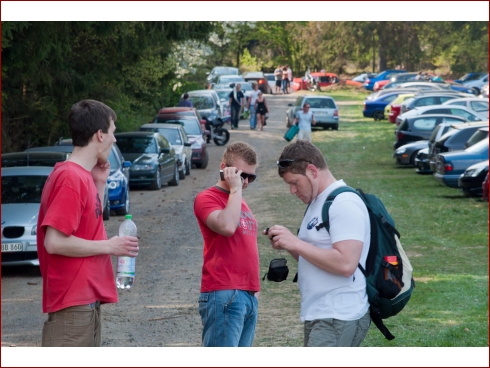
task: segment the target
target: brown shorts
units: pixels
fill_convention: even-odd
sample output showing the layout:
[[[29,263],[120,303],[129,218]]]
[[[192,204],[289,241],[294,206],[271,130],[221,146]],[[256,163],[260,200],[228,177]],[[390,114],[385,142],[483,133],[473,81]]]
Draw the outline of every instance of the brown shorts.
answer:
[[[95,305],[85,305],[69,307],[59,311],[48,314],[48,319],[44,324],[42,335],[42,347],[99,347],[101,344],[100,305],[98,301]]]

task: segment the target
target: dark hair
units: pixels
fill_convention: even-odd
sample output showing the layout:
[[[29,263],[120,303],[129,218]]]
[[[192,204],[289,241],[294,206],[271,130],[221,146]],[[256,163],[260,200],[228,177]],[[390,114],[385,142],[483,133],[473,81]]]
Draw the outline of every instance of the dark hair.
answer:
[[[308,164],[312,164],[321,170],[327,168],[327,164],[325,158],[320,150],[313,144],[306,140],[297,140],[285,147],[280,156],[279,161],[284,160],[296,160],[286,167],[278,167],[278,173],[281,178],[285,173],[290,172],[294,174],[298,174],[305,175]]]
[[[87,99],[74,104],[71,108],[68,118],[69,128],[72,140],[74,146],[84,147],[88,145],[93,135],[100,130],[105,133],[107,133],[109,129],[111,120],[116,121],[117,117],[114,111],[104,103],[94,100]]]
[[[183,96],[184,99],[188,99],[189,98],[189,94],[187,93],[186,92]]]

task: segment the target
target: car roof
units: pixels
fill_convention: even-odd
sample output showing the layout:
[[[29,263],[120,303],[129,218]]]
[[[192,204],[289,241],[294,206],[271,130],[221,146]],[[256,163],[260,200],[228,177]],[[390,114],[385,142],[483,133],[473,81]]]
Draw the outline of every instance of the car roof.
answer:
[[[195,90],[187,92],[189,95],[206,94],[212,94],[216,92],[212,89],[203,89],[201,90]]]
[[[54,152],[66,152],[71,153],[73,150],[73,145],[58,145],[56,146],[48,146],[34,147],[27,149],[31,152],[47,151]]]
[[[162,108],[159,110],[159,114],[165,114],[169,113],[180,112],[195,111],[193,107],[164,107],[166,108]]]
[[[133,131],[131,132],[124,132],[115,134],[115,137],[123,138],[124,137],[144,137],[153,136],[160,133],[148,131]]]
[[[311,98],[333,99],[333,97],[329,96],[312,95],[301,95],[303,96],[298,96],[298,98],[308,97]]]
[[[464,98],[459,98],[446,101],[442,104],[449,104],[452,102],[456,102],[465,101],[463,102],[470,101],[475,101],[484,102],[484,101],[488,102],[488,99],[485,99],[477,97],[466,97]]]
[[[44,175],[48,176],[53,170],[53,166],[18,166],[16,167],[6,167],[1,169],[1,175],[4,176],[30,175],[35,176]]]
[[[443,114],[435,113],[437,114],[433,114],[415,115],[405,117],[407,120],[424,118],[433,117],[443,117],[459,119],[459,120],[466,121],[465,119],[461,117],[456,115],[447,114]],[[439,106],[437,105],[430,105],[433,106]],[[409,110],[412,111],[414,110]]]
[[[255,71],[253,72],[249,72],[243,76],[246,78],[253,77],[260,77],[264,76],[264,73],[259,71]]]
[[[14,159],[27,158],[27,156],[31,157],[35,159],[43,159],[52,158],[56,159],[58,158],[67,157],[67,153],[66,152],[44,151],[26,151],[19,152],[3,153],[1,156],[2,160],[5,158]]]
[[[182,125],[181,124],[167,123],[148,123],[141,126],[139,127],[142,128],[153,128],[172,129],[183,129]]]
[[[488,119],[487,121],[473,122],[466,123],[461,125],[458,124],[454,126],[455,129],[459,129],[461,130],[472,127],[487,127],[488,130],[489,123]]]

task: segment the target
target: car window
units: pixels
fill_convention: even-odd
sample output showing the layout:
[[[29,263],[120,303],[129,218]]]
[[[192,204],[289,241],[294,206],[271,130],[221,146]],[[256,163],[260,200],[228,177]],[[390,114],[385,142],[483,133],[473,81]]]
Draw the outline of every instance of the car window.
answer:
[[[475,132],[479,128],[475,127],[468,127],[470,128],[463,129],[456,133],[449,139],[448,138],[448,143],[449,145],[458,144],[462,144],[468,141],[468,140]]]
[[[176,129],[175,129],[158,128],[158,132],[167,139],[170,144],[178,145],[182,145],[182,141],[178,130]]]
[[[303,100],[303,97],[298,97],[296,101],[294,106],[302,107],[303,103],[302,104]]]
[[[470,104],[471,108],[475,111],[479,112],[488,111],[488,101],[471,101]]]
[[[479,121],[482,119],[480,119],[476,116],[464,110],[458,109],[456,109],[450,108],[451,114],[462,117],[468,121]]]
[[[434,109],[430,109],[426,111],[425,111],[421,114],[450,114],[450,110],[447,108],[438,108]]]
[[[157,153],[157,146],[155,141],[152,136],[147,138],[133,137],[117,137],[117,144],[122,153]]]
[[[2,176],[2,191],[1,204],[30,203],[40,203],[42,193],[47,177],[43,175],[35,176],[26,176],[18,175],[16,176]]]
[[[305,103],[309,103],[311,108],[335,108],[335,105],[333,100],[324,98],[308,98],[305,102]]]
[[[444,123],[461,123],[461,120],[456,118],[444,117],[442,119],[443,124]]]
[[[489,141],[486,139],[484,139],[476,143],[470,147],[469,147],[464,151],[475,153],[479,153],[488,154]]]
[[[157,136],[157,140],[159,147],[160,152],[161,150],[162,149],[166,149],[170,148],[170,144],[166,137],[160,134],[161,135]]]
[[[117,170],[121,167],[121,163],[119,159],[116,156],[114,152],[114,149],[111,149],[111,152],[109,156],[108,160],[110,164],[110,169],[111,173]]]
[[[473,133],[466,142],[465,145],[466,148],[473,146],[473,145],[482,140],[487,138],[488,136],[488,129],[485,130],[479,129],[477,131]]]
[[[414,107],[415,106],[427,106],[437,104],[438,102],[436,97],[424,97],[426,98],[421,98],[415,101]]]
[[[389,96],[385,96],[382,100],[385,102],[389,103],[393,101],[397,98],[397,95],[387,95]]]
[[[450,102],[449,105],[455,105],[462,106],[466,106],[466,102],[462,101],[453,101],[455,102]],[[441,100],[442,102],[442,97]]]
[[[182,125],[185,132],[189,135],[201,135],[202,133],[200,129],[200,124],[197,120],[193,119],[188,119],[176,121],[177,120],[158,121],[155,119],[154,123],[169,123],[178,124]]]
[[[215,105],[214,104],[212,97],[208,96],[199,96],[193,95],[189,97],[192,100],[194,107],[200,110],[205,109],[213,109]]]
[[[226,99],[224,100],[228,99],[230,94],[232,90],[218,90],[216,91],[220,99]]]
[[[424,118],[419,118],[414,120],[413,123],[413,129],[429,131],[433,130],[436,125],[437,119],[436,117],[427,117],[429,118],[422,117]]]

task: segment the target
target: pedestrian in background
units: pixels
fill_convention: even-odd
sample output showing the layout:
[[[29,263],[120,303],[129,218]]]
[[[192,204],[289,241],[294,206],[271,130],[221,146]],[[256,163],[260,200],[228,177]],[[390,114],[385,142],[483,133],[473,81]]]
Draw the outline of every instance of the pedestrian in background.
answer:
[[[257,123],[257,119],[255,107],[255,103],[258,97],[259,93],[258,84],[256,83],[252,83],[252,85],[253,89],[249,95],[248,102],[248,110],[249,108],[251,114],[250,117],[250,128],[252,129],[256,129]]]
[[[281,65],[277,65],[279,66],[275,69],[274,74],[275,78],[276,94],[279,94],[281,90],[282,85],[282,81],[283,71]]]
[[[229,102],[231,117],[231,129],[238,129],[238,125],[240,117],[240,113],[244,106],[245,97],[241,89],[241,85],[237,83],[234,87],[232,92],[230,92],[229,97],[230,98]]]
[[[186,92],[183,96],[183,99],[180,100],[177,106],[180,107],[193,107],[193,103],[192,102],[189,98],[189,94],[187,93]]]
[[[257,118],[258,130],[262,132],[264,126],[266,125],[265,121],[266,115],[269,111],[264,97],[262,91],[259,91],[258,97],[255,104],[255,109]]]
[[[303,139],[312,142],[311,135],[311,127],[316,124],[316,121],[313,112],[310,111],[310,103],[305,103],[302,110],[299,110],[296,114],[293,124],[297,124],[299,129],[297,137],[298,140]]]
[[[287,66],[284,66],[282,70],[283,70],[282,83],[282,88],[283,94],[287,94],[288,92],[288,87],[287,87],[289,83],[288,74],[288,70]]]
[[[93,347],[101,345],[101,330],[100,305],[106,303],[117,303],[118,299],[112,263],[110,255],[135,257],[138,253],[138,238],[129,236],[108,238],[104,227],[102,201],[105,187],[110,170],[108,159],[113,145],[116,140],[114,136],[116,115],[112,109],[103,103],[93,100],[84,100],[72,106],[68,119],[70,133],[74,147],[72,153],[67,160],[56,164],[43,189],[37,225],[37,246],[41,273],[43,281],[43,312],[49,314],[42,331],[42,347]]]
[[[242,196],[242,191],[256,179],[257,156],[255,150],[247,143],[238,141],[227,145],[220,164],[221,176],[216,185],[201,192],[195,197],[194,210],[204,241],[201,287],[199,299],[199,311],[203,325],[202,344],[206,347],[251,347],[253,342],[258,312],[258,294],[260,290],[259,269],[259,259],[257,241],[258,226],[255,218]]]

